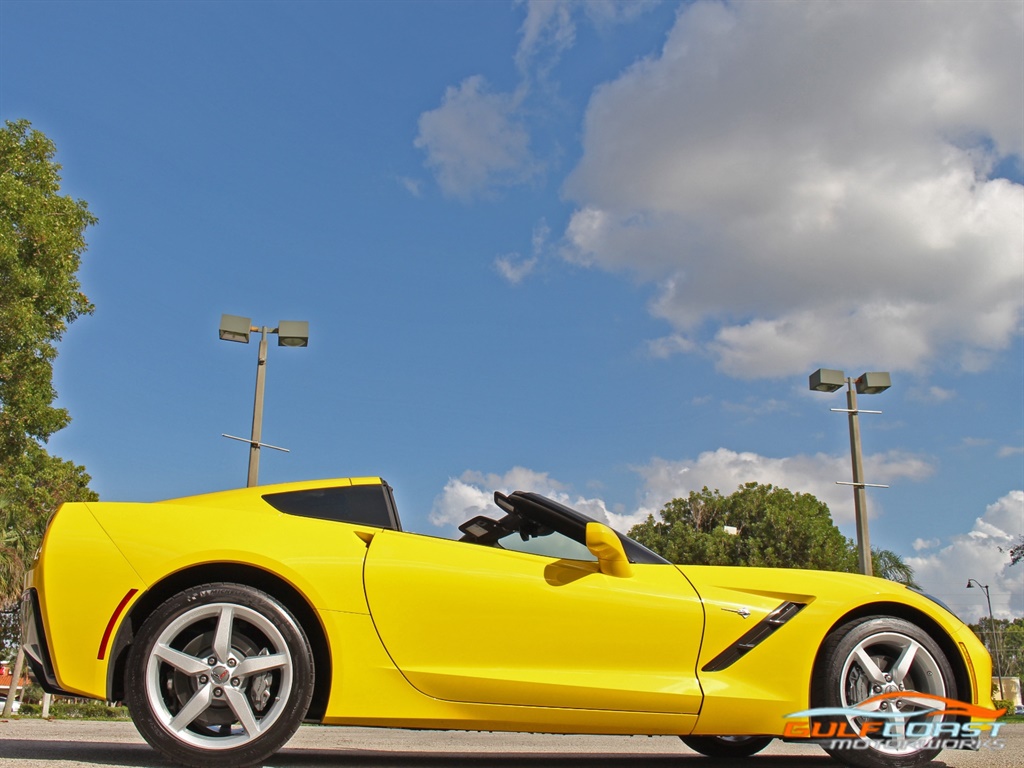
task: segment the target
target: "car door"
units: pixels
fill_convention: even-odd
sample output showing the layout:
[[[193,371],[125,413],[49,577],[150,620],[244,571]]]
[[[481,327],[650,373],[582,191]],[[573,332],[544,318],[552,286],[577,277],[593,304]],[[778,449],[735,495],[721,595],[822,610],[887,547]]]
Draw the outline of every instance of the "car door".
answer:
[[[422,693],[447,701],[687,714],[699,712],[702,697],[695,671],[703,627],[703,611],[695,590],[673,565],[633,565],[629,577],[602,574],[596,561],[573,557],[536,554],[393,531],[380,531],[370,543],[364,567],[365,588],[372,618],[389,655],[410,683]]]

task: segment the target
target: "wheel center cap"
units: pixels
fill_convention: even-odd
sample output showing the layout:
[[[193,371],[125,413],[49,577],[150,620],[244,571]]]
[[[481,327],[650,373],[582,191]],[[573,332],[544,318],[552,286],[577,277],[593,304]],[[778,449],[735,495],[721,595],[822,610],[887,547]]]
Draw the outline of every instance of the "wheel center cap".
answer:
[[[218,665],[211,670],[210,673],[212,679],[216,684],[221,685],[227,682],[231,676],[231,672],[225,665]]]

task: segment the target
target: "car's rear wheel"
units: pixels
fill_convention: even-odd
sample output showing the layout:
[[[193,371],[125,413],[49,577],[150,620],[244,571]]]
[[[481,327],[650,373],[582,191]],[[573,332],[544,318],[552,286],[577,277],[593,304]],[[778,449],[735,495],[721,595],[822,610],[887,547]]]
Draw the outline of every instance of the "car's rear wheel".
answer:
[[[834,707],[859,710],[864,713],[825,718],[819,729],[820,734],[834,730],[823,726],[836,723],[836,734],[865,734],[861,749],[848,748],[850,739],[836,739],[838,749],[825,744],[826,751],[840,761],[859,768],[915,768],[932,760],[941,750],[929,747],[931,726],[919,724],[939,722],[950,717],[930,714],[942,704],[928,696],[956,699],[957,689],[951,666],[944,652],[926,632],[911,622],[893,617],[873,616],[852,621],[836,629],[826,640],[822,650],[823,664],[814,683],[813,701],[816,707]],[[915,693],[929,695],[915,697]]]
[[[751,756],[765,749],[773,741],[772,737],[750,736],[691,736],[680,738],[691,749],[705,756],[716,758],[742,758]]]
[[[312,694],[314,674],[311,649],[303,630],[287,609],[269,595],[246,585],[217,583],[198,586],[171,597],[146,619],[133,643],[126,670],[126,699],[136,727],[150,744],[174,761],[202,768],[235,768],[260,762],[278,750],[292,736],[308,710]]]

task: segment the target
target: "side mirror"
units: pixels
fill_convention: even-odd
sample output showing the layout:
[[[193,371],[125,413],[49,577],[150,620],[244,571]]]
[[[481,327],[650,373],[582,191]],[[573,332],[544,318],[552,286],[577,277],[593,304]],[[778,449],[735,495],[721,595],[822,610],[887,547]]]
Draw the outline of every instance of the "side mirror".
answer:
[[[632,575],[632,568],[618,535],[608,526],[595,522],[588,522],[586,529],[586,544],[588,549],[598,560],[600,571],[607,575],[619,577],[628,577]]]

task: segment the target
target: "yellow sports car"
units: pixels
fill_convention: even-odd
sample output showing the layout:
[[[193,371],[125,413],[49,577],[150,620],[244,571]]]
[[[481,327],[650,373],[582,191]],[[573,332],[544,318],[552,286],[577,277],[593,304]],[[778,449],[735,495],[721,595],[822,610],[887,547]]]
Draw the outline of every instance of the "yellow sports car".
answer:
[[[816,740],[843,762],[863,766],[917,766],[955,738],[977,748],[992,701],[989,654],[964,624],[934,600],[891,581],[831,572],[673,565],[636,542],[565,506],[532,492],[495,493],[495,513],[465,521],[458,541],[402,531],[390,487],[379,478],[354,478],[256,487],[154,503],[66,503],[54,516],[27,582],[22,604],[24,643],[34,672],[49,692],[127,702],[136,726],[149,743],[173,760],[190,766],[247,766],[263,761],[287,742],[301,722],[411,728],[594,734],[672,734],[704,754],[743,756],[761,750],[773,737]]]

